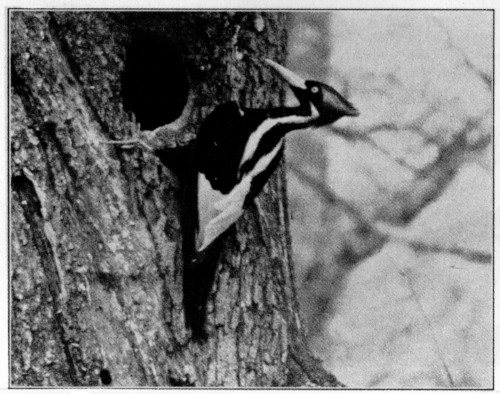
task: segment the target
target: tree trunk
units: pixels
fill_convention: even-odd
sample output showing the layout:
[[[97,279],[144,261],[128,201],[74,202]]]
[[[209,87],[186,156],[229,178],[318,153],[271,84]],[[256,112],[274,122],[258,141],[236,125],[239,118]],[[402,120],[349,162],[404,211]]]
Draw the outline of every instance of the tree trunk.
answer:
[[[285,179],[282,167],[271,179],[255,206],[238,221],[235,233],[228,238],[208,304],[208,341],[203,344],[194,343],[184,325],[179,187],[178,174],[145,149],[121,149],[101,141],[135,138],[180,116],[189,88],[195,95],[195,123],[162,143],[173,150],[191,142],[202,119],[218,104],[229,99],[239,99],[244,106],[257,107],[280,103],[281,84],[261,60],[267,57],[283,63],[285,55],[287,16],[279,13],[226,13],[44,12],[12,11],[10,16],[11,52],[10,128],[11,146],[11,384],[15,386],[92,386],[102,384],[118,386],[277,386],[311,384],[337,385],[335,377],[325,374],[303,346],[290,253]],[[164,93],[154,92],[154,86],[127,88],[124,81],[145,78],[158,59],[168,62],[158,76],[166,80]],[[144,50],[131,66],[133,49]],[[155,111],[157,101],[165,106]]]

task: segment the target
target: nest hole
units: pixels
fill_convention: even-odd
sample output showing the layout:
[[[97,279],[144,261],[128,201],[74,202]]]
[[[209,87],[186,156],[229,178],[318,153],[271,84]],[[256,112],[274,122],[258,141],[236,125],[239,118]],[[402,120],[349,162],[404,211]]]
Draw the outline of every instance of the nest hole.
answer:
[[[124,110],[134,113],[136,119],[141,125],[142,129],[151,130],[171,122],[179,117],[187,100],[189,85],[183,60],[178,50],[164,38],[158,37],[135,37],[129,44],[126,49],[125,67],[121,77]]]

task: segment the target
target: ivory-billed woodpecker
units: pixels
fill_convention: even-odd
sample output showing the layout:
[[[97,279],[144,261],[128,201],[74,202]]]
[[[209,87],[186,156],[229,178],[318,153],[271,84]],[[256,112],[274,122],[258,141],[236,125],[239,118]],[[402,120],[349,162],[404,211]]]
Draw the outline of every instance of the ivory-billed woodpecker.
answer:
[[[202,123],[188,161],[174,164],[184,179],[180,179],[183,191],[181,200],[184,268],[183,279],[184,305],[186,326],[191,329],[194,340],[203,340],[206,336],[205,327],[207,299],[213,284],[224,233],[231,227],[242,214],[246,206],[257,196],[279,164],[283,154],[283,139],[289,131],[330,124],[344,116],[358,116],[358,111],[332,87],[320,82],[303,79],[291,71],[271,60],[265,61],[287,82],[300,104],[295,107],[278,107],[262,109],[243,108],[236,102],[227,102],[215,108]],[[139,144],[153,151],[167,165],[174,165],[171,158],[180,156],[167,149],[156,149],[138,139],[123,141],[108,141],[108,143],[126,145]],[[187,124],[193,104],[193,98],[191,94],[182,115],[174,123],[157,128],[178,132]]]
[[[246,206],[257,196],[279,164],[283,153],[283,139],[287,133],[293,130],[330,124],[344,116],[358,116],[358,111],[332,87],[320,82],[303,79],[291,71],[271,60],[265,60],[288,84],[300,104],[295,107],[279,107],[263,109],[242,108],[237,102],[227,102],[215,108],[202,123],[195,144],[191,180],[187,184],[183,200],[184,206],[184,256],[185,260],[184,285],[185,314],[187,326],[192,328],[194,338],[203,338],[205,334],[206,302],[213,282],[222,236],[242,214]]]

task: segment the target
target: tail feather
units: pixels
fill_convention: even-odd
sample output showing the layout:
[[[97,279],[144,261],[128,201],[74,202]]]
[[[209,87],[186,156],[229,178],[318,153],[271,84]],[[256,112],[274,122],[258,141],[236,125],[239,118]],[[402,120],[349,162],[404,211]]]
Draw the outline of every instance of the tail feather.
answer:
[[[182,207],[181,218],[183,238],[183,258],[184,262],[183,281],[183,299],[186,328],[191,329],[193,341],[203,342],[207,337],[206,329],[207,303],[214,281],[222,244],[221,237],[213,242],[201,252],[197,251],[196,240],[199,226],[198,219],[198,173],[192,166],[188,166],[188,170],[183,179]]]
[[[197,257],[185,263],[184,267],[183,284],[184,302],[185,320],[187,328],[191,329],[193,339],[197,341],[204,341],[207,337],[206,327],[207,309],[208,298],[213,285],[220,255],[221,247],[221,240],[218,239],[202,252],[198,253]]]

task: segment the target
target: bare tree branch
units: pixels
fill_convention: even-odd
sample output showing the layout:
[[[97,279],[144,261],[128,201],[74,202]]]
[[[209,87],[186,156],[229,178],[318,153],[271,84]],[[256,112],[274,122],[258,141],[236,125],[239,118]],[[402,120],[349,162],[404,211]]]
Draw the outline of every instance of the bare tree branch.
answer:
[[[376,219],[396,224],[400,224],[409,223],[422,209],[441,195],[454,178],[465,159],[471,152],[483,149],[489,145],[492,137],[488,135],[481,136],[474,141],[469,141],[469,133],[476,128],[481,120],[477,119],[468,121],[460,132],[456,134],[452,142],[442,149],[436,160],[432,163],[416,172],[416,179],[410,189],[396,193],[394,195],[377,214]]]
[[[465,66],[479,77],[483,81],[490,91],[492,91],[492,76],[485,72],[481,70],[476,66],[472,63],[469,57],[462,48],[461,48],[454,43],[450,33],[446,26],[444,25],[443,21],[433,15],[433,19],[438,26],[439,26],[446,36],[446,43],[448,47],[458,53],[462,59]]]
[[[479,263],[490,264],[492,260],[492,254],[481,251],[470,249],[458,246],[446,246],[430,243],[431,242],[413,239],[413,235],[407,233],[406,229],[387,225],[383,223],[377,223],[374,227],[382,234],[388,236],[391,241],[406,245],[418,253],[442,253],[456,255],[470,261],[473,261]]]
[[[444,253],[457,255],[471,261],[475,261],[481,263],[491,263],[492,254],[456,246],[448,247],[429,243],[412,239],[404,234],[405,229],[389,226],[383,223],[375,223],[372,218],[364,216],[355,206],[339,197],[321,182],[303,171],[295,164],[289,163],[290,170],[303,182],[309,185],[322,198],[329,204],[339,206],[346,211],[355,222],[380,239],[381,244],[377,245],[373,250],[378,250],[382,244],[388,241],[392,241],[405,244],[417,252],[434,253]]]
[[[427,315],[423,306],[414,288],[410,277],[402,268],[399,272],[406,280],[411,293],[414,300],[419,309],[420,312],[430,329],[430,333],[435,346],[435,350],[437,355],[440,360],[444,370],[449,383],[451,387],[455,387],[455,383],[448,366],[445,360],[438,341],[437,340],[432,323]]]

